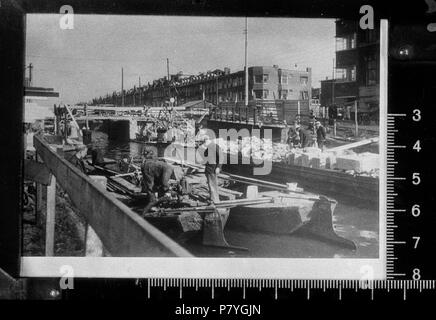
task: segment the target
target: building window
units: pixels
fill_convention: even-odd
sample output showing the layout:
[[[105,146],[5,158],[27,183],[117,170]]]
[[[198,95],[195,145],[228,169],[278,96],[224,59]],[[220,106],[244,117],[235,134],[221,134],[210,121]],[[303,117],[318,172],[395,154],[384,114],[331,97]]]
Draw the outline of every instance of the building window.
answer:
[[[300,81],[303,85],[307,85],[308,83],[308,77],[306,76],[302,76],[300,77]]]
[[[337,68],[335,78],[336,76],[336,80],[347,81],[356,81],[356,66],[352,66],[354,67],[344,68]]]
[[[363,42],[368,43],[372,43],[377,41],[377,33],[375,29],[368,29],[364,31],[363,36]]]
[[[263,90],[263,99],[267,99],[269,94],[269,90]]]
[[[373,54],[366,57],[365,58],[365,63],[366,61],[365,68],[365,74],[366,72],[365,79],[366,85],[370,86],[372,85],[376,85],[377,83],[377,62],[375,54]]]
[[[340,37],[336,38],[336,51],[338,51],[354,49],[356,48],[356,34],[354,33],[343,37]]]
[[[288,79],[287,75],[282,75],[281,78],[281,83],[283,84],[287,84],[288,83]]]
[[[256,99],[262,99],[263,94],[263,90],[253,90],[254,94]]]
[[[280,99],[282,99],[286,100],[288,95],[288,90],[281,90],[280,93]]]
[[[264,74],[260,75],[255,75],[254,79],[255,83],[264,83],[268,82],[269,76],[268,74]]]
[[[303,100],[308,100],[309,98],[308,91],[301,91],[300,99],[301,98]]]
[[[350,80],[352,81],[356,81],[356,66],[354,66],[354,67],[350,69]]]

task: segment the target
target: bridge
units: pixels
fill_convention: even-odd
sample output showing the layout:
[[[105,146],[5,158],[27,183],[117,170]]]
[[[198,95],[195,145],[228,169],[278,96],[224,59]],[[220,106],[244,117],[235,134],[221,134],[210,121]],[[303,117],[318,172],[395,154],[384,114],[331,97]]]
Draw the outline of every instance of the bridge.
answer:
[[[195,116],[203,116],[209,113],[209,110],[203,108],[197,109],[187,108],[187,105],[170,107],[166,106],[161,107],[139,106],[116,107],[109,105],[88,106],[82,105],[64,105],[59,108],[65,107],[68,113],[67,119],[73,122],[80,134],[83,127],[89,127],[89,121],[107,121],[110,135],[133,140],[137,138],[137,133],[141,132],[141,128],[148,124],[158,125],[167,128],[172,128],[177,125],[185,125],[189,122],[188,118]]]

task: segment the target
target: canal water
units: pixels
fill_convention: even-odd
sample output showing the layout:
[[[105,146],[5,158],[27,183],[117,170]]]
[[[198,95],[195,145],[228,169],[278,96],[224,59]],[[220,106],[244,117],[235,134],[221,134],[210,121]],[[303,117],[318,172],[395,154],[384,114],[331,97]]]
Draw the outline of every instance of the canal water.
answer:
[[[339,202],[336,208],[333,221],[337,234],[355,242],[358,247],[356,251],[341,249],[336,246],[302,235],[275,235],[249,232],[226,228],[225,233],[226,239],[231,245],[249,248],[248,252],[239,252],[206,247],[193,243],[187,244],[187,249],[196,255],[205,256],[264,257],[291,258],[378,258],[379,252],[379,214],[377,209],[367,208],[361,205],[357,206]],[[97,131],[92,131],[92,137],[94,146],[102,151],[103,155],[107,158],[118,160],[131,157],[140,157],[144,145],[140,143],[115,141],[108,140],[107,134]]]

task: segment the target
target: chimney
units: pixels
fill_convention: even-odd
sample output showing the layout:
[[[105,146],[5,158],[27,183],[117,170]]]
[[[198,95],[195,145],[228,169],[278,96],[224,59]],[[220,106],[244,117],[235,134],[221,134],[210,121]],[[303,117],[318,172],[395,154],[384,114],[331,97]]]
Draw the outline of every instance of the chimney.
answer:
[[[224,74],[226,75],[230,74],[230,68],[226,67],[224,69]]]

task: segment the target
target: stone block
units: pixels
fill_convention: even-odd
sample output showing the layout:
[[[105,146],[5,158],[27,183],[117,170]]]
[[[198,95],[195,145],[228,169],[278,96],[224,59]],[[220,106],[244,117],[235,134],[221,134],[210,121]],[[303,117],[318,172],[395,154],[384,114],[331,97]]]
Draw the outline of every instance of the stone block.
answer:
[[[342,170],[349,171],[347,170],[352,170],[358,172],[362,171],[361,170],[361,160],[359,156],[357,155],[342,155],[342,156],[336,158],[336,168]]]
[[[312,169],[313,168],[319,169],[321,166],[321,159],[318,157],[313,157],[310,161],[309,165]]]

